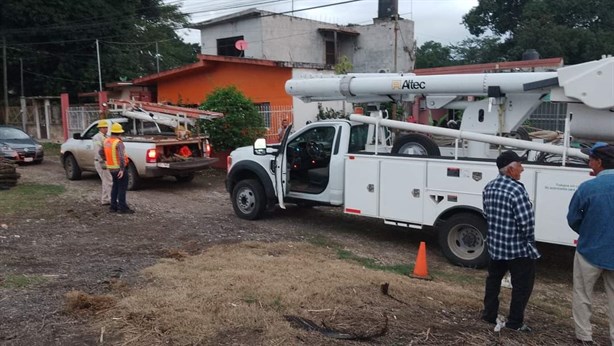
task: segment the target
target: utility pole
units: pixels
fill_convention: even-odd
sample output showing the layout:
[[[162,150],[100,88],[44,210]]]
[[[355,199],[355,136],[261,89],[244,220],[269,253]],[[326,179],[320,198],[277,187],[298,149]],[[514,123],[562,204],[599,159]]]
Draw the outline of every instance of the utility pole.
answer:
[[[97,61],[98,63],[99,85],[99,92],[102,92],[102,86],[101,69],[100,58],[99,45],[99,41],[100,40],[96,39]]]
[[[23,71],[23,60],[24,59],[20,58],[20,71],[21,89],[21,96],[23,97],[25,96],[24,89]]]
[[[24,90],[23,71],[23,60],[24,59],[20,58],[20,71],[21,87],[20,106],[21,112],[22,128],[24,132],[27,132],[27,107],[26,103]]]
[[[397,73],[397,65],[398,37],[398,33],[399,29],[398,20],[398,13],[396,13],[394,19],[394,55],[393,59],[394,63],[394,73]]]
[[[397,64],[398,36],[398,32],[399,28],[398,23],[398,8],[396,14],[395,12],[394,19],[394,41],[393,72],[397,74]],[[391,108],[390,120],[397,120],[397,103],[393,102]],[[399,133],[398,129],[394,129],[393,132],[396,136]]]
[[[156,40],[155,44],[156,50],[156,59],[157,73],[161,72],[160,71],[159,62],[160,55],[159,54],[158,47],[158,43]]]
[[[3,79],[4,99],[5,119],[4,123],[7,124],[9,123],[9,113],[8,92],[7,68],[7,63],[6,42],[6,38],[7,37],[3,36]]]

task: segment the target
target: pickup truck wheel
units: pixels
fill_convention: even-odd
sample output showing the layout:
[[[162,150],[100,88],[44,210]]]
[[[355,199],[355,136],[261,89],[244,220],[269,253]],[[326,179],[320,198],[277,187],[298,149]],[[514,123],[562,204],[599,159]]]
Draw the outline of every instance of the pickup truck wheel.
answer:
[[[140,178],[137,170],[135,166],[132,162],[129,162],[129,164],[127,168],[128,181],[128,185],[127,190],[133,191],[138,189],[141,183],[141,179]]]
[[[264,190],[261,184],[257,180],[251,179],[239,181],[235,186],[232,193],[232,204],[236,215],[240,218],[250,220],[260,219],[266,207],[266,198]]]
[[[64,158],[63,164],[65,172],[67,179],[72,180],[77,180],[81,179],[81,174],[82,172],[76,160],[73,155],[69,154]]]
[[[484,267],[488,264],[489,258],[486,244],[487,226],[486,220],[482,217],[475,214],[467,213],[460,213],[452,216],[444,223],[439,231],[439,244],[445,257],[452,263],[463,267],[480,268]]]
[[[438,146],[433,140],[426,136],[421,134],[408,134],[403,136],[402,136],[396,140],[391,150],[391,154],[423,155],[430,156],[441,156],[440,151]]]
[[[190,173],[188,174],[180,175],[176,175],[174,176],[178,183],[185,183],[190,182],[194,179],[195,175],[194,173]]]

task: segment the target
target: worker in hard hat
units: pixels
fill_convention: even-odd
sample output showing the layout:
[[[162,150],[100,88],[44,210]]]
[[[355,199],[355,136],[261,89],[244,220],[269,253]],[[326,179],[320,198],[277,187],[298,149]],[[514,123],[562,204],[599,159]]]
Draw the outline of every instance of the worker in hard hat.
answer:
[[[104,149],[104,142],[107,137],[109,121],[103,119],[98,122],[97,127],[99,132],[92,137],[92,140],[94,152],[94,162],[95,168],[102,182],[101,200],[100,200],[102,205],[110,205],[112,182],[112,177],[108,169],[106,169]]]
[[[129,158],[126,154],[124,144],[120,136],[124,131],[120,123],[113,123],[111,127],[111,136],[104,141],[104,150],[107,168],[110,172],[112,177],[112,183],[110,206],[110,211],[125,214],[131,214],[135,212],[127,206],[126,199],[126,193],[128,185],[128,176],[127,171],[129,162]]]

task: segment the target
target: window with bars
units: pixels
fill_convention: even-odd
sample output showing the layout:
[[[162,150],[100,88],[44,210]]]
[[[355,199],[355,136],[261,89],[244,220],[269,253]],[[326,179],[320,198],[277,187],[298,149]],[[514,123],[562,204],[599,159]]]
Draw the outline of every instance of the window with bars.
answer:
[[[337,63],[336,59],[335,44],[333,41],[326,41],[325,44],[325,56],[326,64],[333,65]]]

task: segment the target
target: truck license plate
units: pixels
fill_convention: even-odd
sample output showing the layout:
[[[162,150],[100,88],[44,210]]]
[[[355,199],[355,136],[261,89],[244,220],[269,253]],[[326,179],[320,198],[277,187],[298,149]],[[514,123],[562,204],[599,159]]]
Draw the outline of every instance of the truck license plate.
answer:
[[[24,160],[24,162],[32,162],[33,160],[33,158],[29,157],[25,157]]]
[[[158,167],[164,168],[168,168],[171,166],[167,163],[158,163]]]

